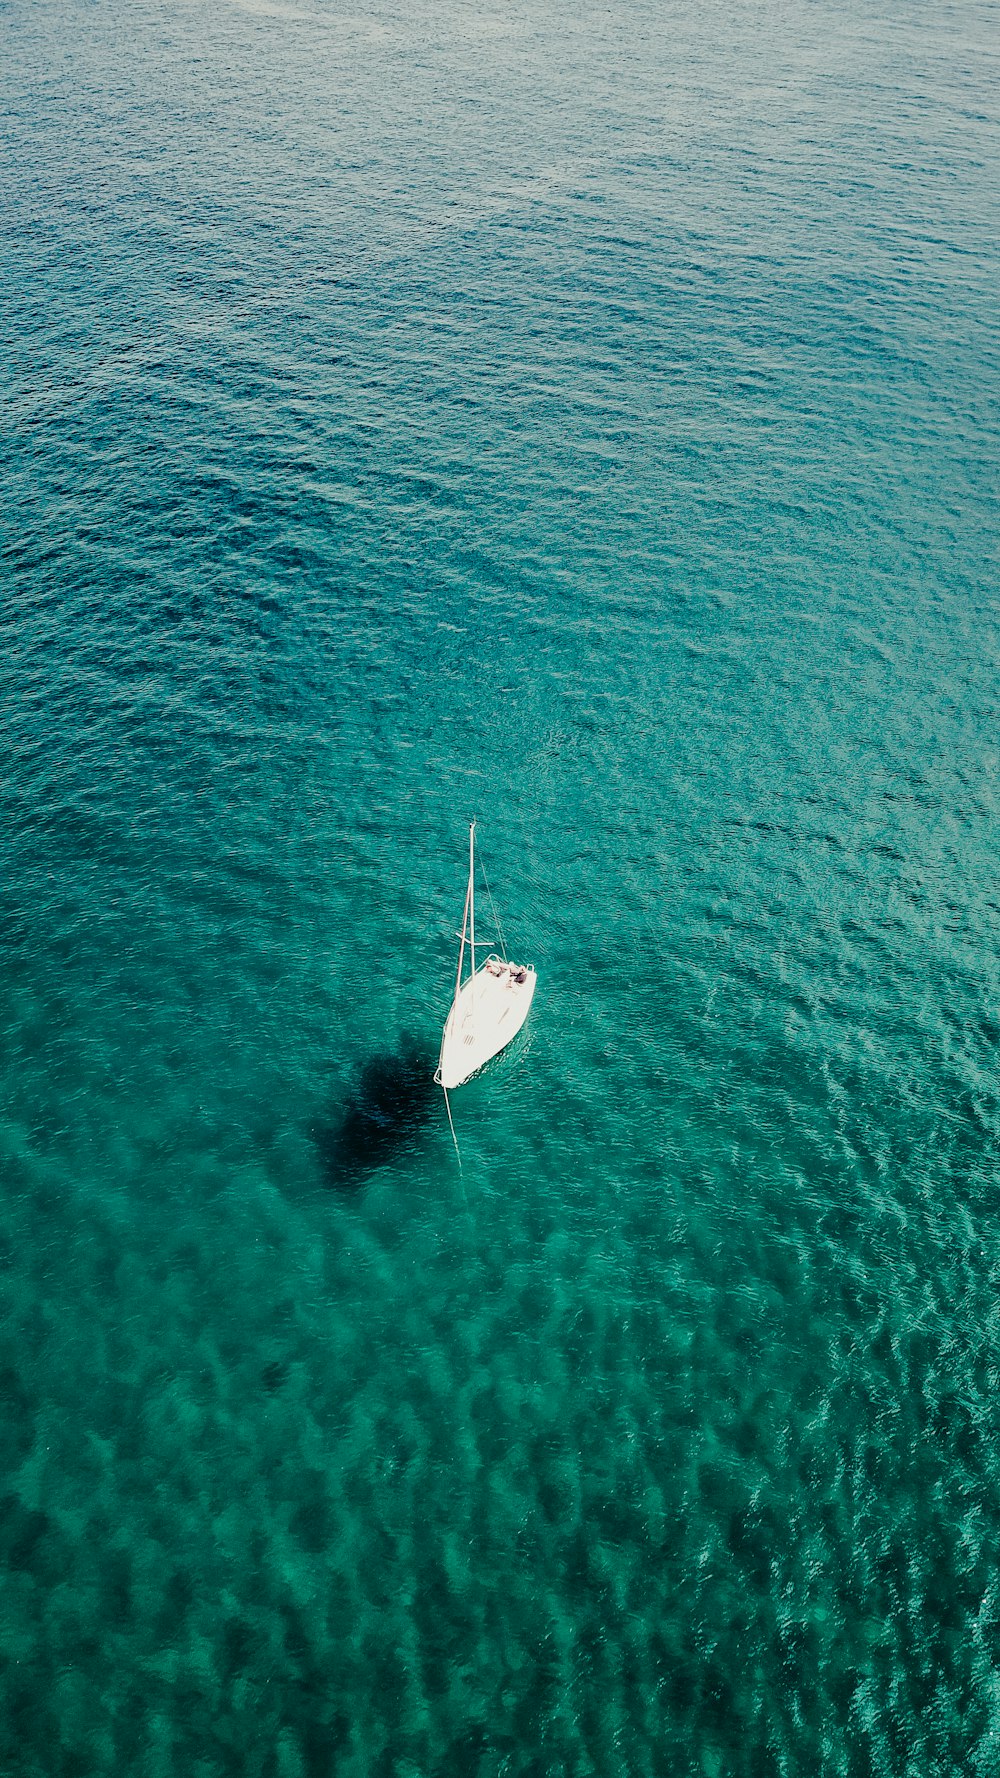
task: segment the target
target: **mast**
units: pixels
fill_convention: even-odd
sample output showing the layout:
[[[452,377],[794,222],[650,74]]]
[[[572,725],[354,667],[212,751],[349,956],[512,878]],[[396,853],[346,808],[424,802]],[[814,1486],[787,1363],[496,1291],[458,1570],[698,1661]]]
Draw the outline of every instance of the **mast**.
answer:
[[[463,922],[457,972],[455,994],[456,1000],[461,988],[461,979],[469,912],[469,892],[467,888],[467,891],[463,912]]]
[[[476,970],[475,927],[474,870],[474,836],[476,823],[474,819],[470,825],[470,867],[468,897],[470,913],[471,982],[471,991],[470,998],[474,1004],[474,982]]]

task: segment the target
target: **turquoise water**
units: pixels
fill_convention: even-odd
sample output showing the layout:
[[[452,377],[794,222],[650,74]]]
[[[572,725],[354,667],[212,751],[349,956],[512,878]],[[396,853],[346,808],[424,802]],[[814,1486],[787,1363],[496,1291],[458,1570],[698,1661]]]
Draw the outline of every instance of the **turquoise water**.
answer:
[[[6,1775],[301,1778],[777,1778],[993,1775],[1000,1760],[1000,1218],[997,534],[998,40],[990,7],[674,4],[472,9],[437,0],[339,13],[331,4],[8,1],[0,11],[3,758],[0,762],[0,1556],[0,1770]],[[526,1033],[454,1103],[463,1173],[430,1077],[450,993],[471,815],[511,946],[540,972]]]

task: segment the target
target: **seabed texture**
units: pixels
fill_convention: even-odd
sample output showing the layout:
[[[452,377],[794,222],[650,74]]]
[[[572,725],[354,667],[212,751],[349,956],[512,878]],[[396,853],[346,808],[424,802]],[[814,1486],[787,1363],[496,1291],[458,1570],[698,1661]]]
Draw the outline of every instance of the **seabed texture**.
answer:
[[[995,1778],[1000,1760],[1000,1231],[997,565],[998,37],[989,7],[659,4],[463,8],[443,0],[369,6],[9,0],[0,10],[0,336],[5,442],[0,464],[0,1772],[17,1778]],[[511,1049],[453,1101],[463,1174],[431,1078],[450,997],[471,815],[512,948],[540,971],[530,1022]]]

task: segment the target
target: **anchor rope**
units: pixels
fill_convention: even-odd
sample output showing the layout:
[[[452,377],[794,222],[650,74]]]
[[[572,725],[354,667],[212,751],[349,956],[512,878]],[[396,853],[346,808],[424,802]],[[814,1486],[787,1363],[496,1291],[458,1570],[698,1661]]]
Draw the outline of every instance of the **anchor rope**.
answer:
[[[463,1170],[460,1152],[451,1112],[447,1089],[442,1086],[448,1119],[459,1167],[460,1174]]]

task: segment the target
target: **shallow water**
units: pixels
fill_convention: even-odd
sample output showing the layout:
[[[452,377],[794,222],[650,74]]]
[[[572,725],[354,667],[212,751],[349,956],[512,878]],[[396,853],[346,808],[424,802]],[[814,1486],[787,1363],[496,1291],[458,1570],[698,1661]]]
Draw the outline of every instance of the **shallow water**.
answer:
[[[13,1774],[253,1774],[281,1778],[993,1773],[1000,1745],[998,1093],[997,266],[998,60],[989,7],[678,6],[464,10],[442,0],[341,13],[326,4],[9,4],[0,9],[2,376],[0,950],[0,1557],[0,1765]],[[462,1173],[430,1075],[450,994],[471,814],[510,945],[540,971],[529,1027],[454,1104]]]

